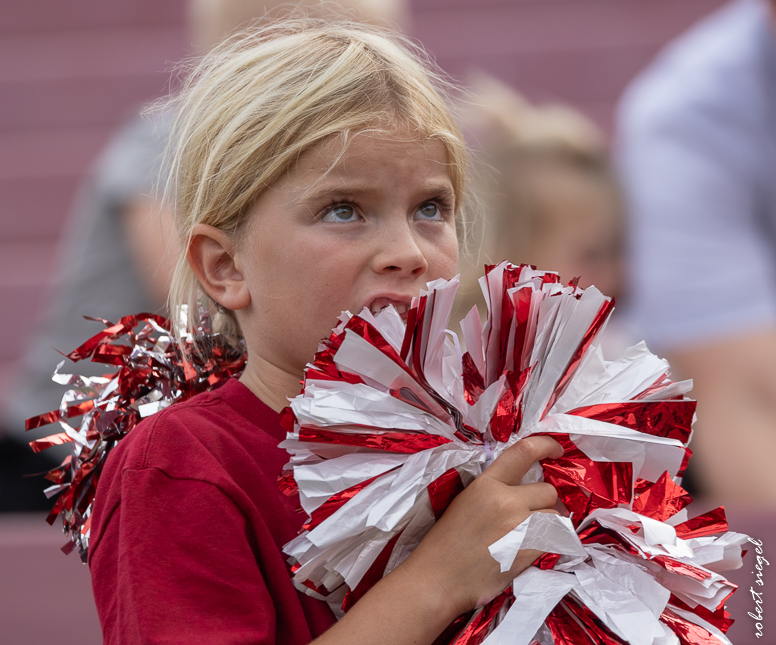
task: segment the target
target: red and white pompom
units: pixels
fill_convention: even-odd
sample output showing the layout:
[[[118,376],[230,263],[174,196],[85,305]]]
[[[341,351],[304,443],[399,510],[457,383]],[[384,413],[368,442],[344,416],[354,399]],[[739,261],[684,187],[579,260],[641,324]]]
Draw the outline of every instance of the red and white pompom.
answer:
[[[67,554],[77,548],[83,561],[87,563],[90,538],[91,515],[98,483],[108,456],[115,446],[143,419],[174,403],[211,389],[219,383],[242,372],[246,361],[245,351],[240,347],[233,347],[211,329],[210,318],[205,309],[199,312],[200,324],[196,330],[187,330],[187,312],[183,309],[180,324],[183,344],[176,343],[171,332],[172,322],[155,314],[143,313],[123,317],[116,323],[98,318],[106,327],[67,355],[73,363],[87,360],[115,368],[113,372],[96,377],[60,373],[65,361],[60,362],[53,376],[54,382],[71,387],[63,395],[59,409],[27,419],[27,431],[58,422],[62,431],[29,443],[37,453],[56,445],[71,444],[72,452],[61,464],[47,473],[45,477],[51,484],[45,491],[46,496],[58,498],[46,520],[52,525],[59,516],[69,541],[62,549]]]
[[[458,280],[436,280],[413,303],[406,322],[391,306],[374,316],[367,309],[354,316],[347,313],[306,370],[304,388],[284,417],[289,436],[282,445],[293,455],[280,485],[289,495],[297,490],[308,519],[298,537],[286,545],[297,587],[345,611],[409,555],[457,494],[470,483],[506,448],[532,434],[550,434],[564,446],[564,457],[535,464],[522,482],[547,481],[555,486],[569,516],[535,514],[488,548],[506,572],[520,549],[531,548],[547,552],[498,597],[455,621],[438,643],[505,645],[577,645],[587,643],[650,645],[730,643],[724,634],[731,622],[723,604],[735,588],[719,572],[740,567],[745,535],[729,532],[722,508],[688,520],[689,495],[681,487],[696,404],[686,397],[692,382],[672,382],[667,362],[651,354],[643,343],[630,348],[616,362],[605,361],[597,343],[614,305],[596,289],[561,284],[557,274],[504,263],[491,267],[480,281],[489,309],[484,328],[475,308],[461,324],[466,352],[448,328]]]

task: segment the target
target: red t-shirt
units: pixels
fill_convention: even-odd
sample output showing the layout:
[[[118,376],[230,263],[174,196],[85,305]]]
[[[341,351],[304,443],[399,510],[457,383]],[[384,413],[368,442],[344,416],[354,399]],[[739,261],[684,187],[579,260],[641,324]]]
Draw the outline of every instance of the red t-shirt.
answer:
[[[139,424],[110,454],[98,487],[92,519],[89,561],[95,598],[106,644],[173,643],[302,645],[322,633],[335,621],[327,605],[295,591],[281,546],[296,536],[304,518],[294,510],[297,500],[279,492],[276,479],[289,456],[277,445],[285,436],[277,415],[235,378],[217,389],[172,406]]]

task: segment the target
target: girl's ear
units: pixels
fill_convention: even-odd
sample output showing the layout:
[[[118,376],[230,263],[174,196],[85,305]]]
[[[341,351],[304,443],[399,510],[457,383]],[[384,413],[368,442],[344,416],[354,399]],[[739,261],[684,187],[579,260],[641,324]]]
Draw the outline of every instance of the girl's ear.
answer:
[[[198,224],[192,228],[190,240],[187,251],[187,259],[192,270],[209,296],[219,304],[230,310],[239,310],[251,303],[249,289],[242,273],[235,263],[235,245],[231,237],[225,232],[210,225]]]

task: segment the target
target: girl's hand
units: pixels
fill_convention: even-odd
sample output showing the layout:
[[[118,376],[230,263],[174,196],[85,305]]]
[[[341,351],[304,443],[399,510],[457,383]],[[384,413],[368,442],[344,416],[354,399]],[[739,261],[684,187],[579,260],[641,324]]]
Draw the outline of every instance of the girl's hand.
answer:
[[[414,571],[413,575],[420,585],[432,584],[443,597],[444,604],[449,604],[450,610],[456,616],[485,603],[503,590],[543,552],[532,550],[520,551],[510,571],[501,574],[499,565],[488,551],[488,547],[515,528],[534,512],[557,513],[553,509],[558,494],[549,483],[519,484],[531,465],[540,459],[561,457],[563,450],[555,440],[544,435],[523,439],[502,453],[481,476],[460,493],[413,553],[401,566]]]

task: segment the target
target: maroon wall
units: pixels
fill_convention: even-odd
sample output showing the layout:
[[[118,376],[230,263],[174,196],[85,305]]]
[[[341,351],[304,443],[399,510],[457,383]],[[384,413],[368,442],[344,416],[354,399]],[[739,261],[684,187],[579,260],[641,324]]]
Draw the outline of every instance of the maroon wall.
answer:
[[[485,69],[535,99],[565,101],[584,111],[609,130],[611,124],[613,107],[626,84],[646,64],[665,43],[674,38],[708,12],[724,4],[723,0],[414,0],[414,32],[433,54],[444,69],[460,77],[473,68]]]
[[[13,361],[17,358],[30,323],[44,304],[53,266],[55,246],[68,213],[79,180],[116,125],[143,102],[158,96],[167,87],[169,62],[179,60],[186,52],[183,24],[183,0],[4,0],[0,18],[0,231],[0,300],[3,314],[0,318],[0,393],[5,379],[12,377]]]

